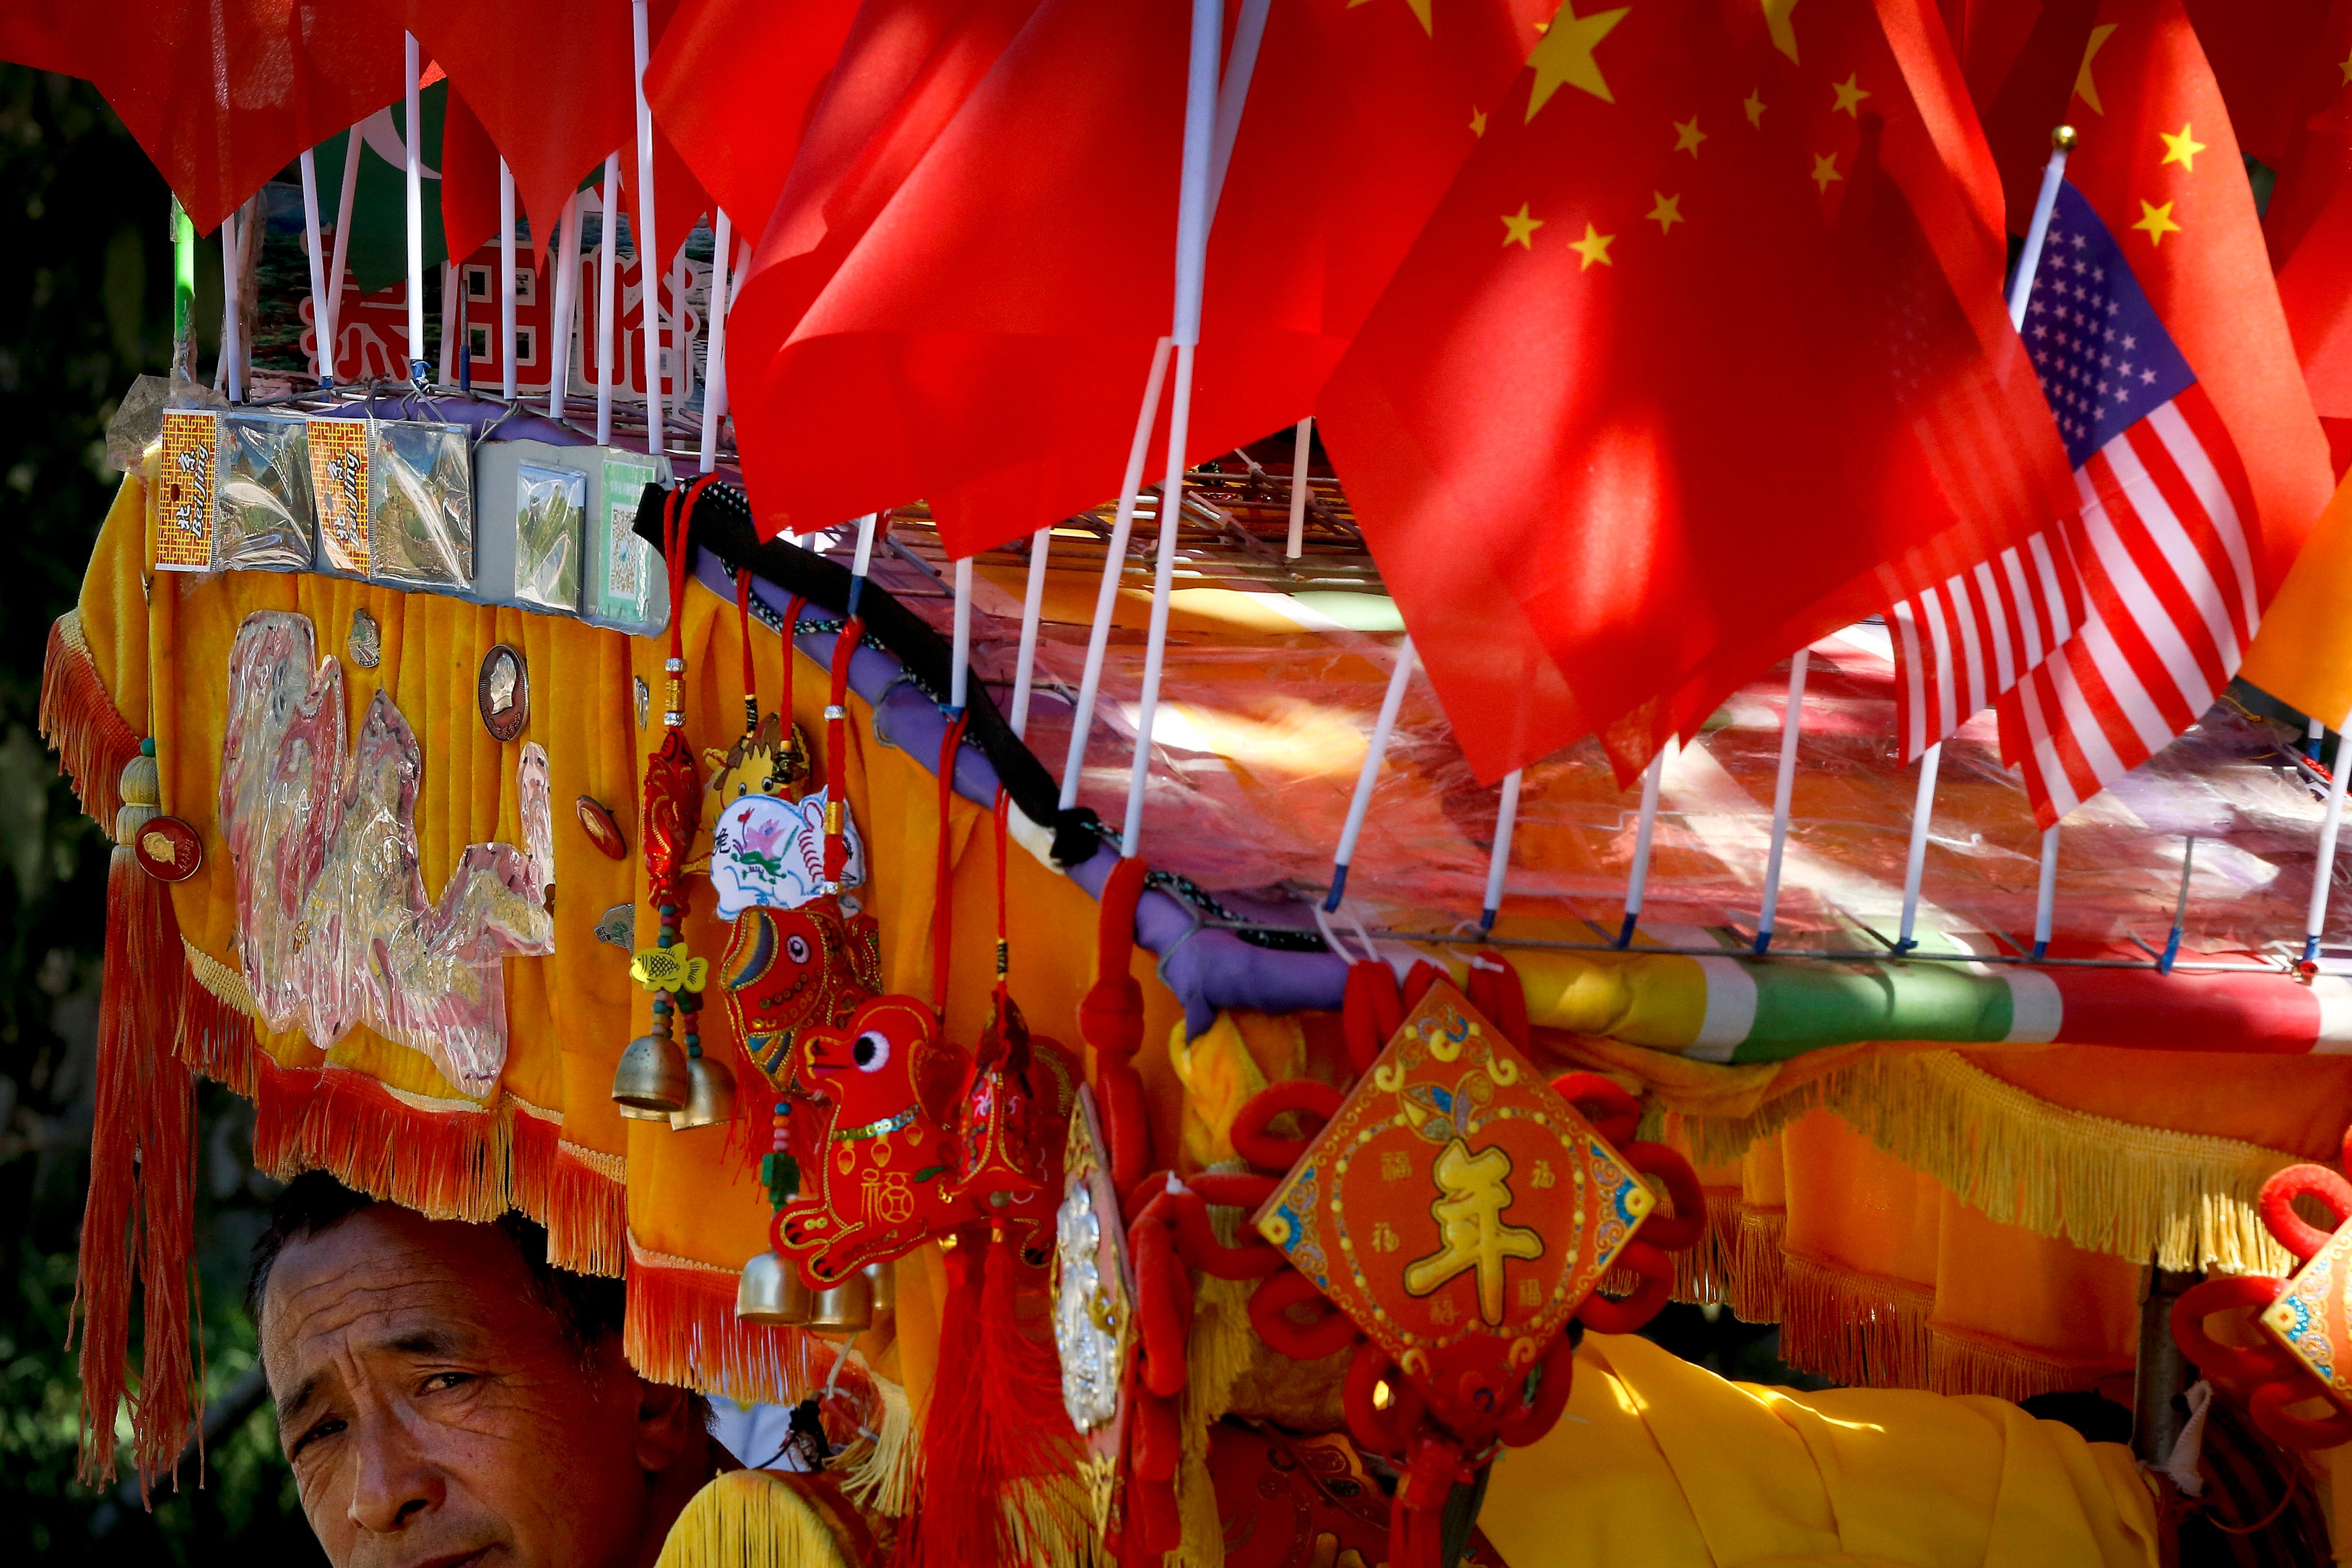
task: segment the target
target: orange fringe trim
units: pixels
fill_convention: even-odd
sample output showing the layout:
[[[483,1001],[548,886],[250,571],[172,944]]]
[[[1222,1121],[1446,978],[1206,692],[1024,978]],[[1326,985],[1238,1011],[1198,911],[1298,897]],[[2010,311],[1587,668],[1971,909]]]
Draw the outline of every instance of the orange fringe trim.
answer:
[[[738,1274],[688,1259],[644,1251],[633,1239],[628,1242],[624,1352],[630,1363],[646,1378],[721,1394],[742,1403],[794,1404],[822,1379],[840,1352],[828,1341],[796,1329],[740,1323],[734,1316]]]
[[[588,1152],[562,1139],[560,1119],[509,1097],[506,1102],[509,1144],[508,1185],[512,1205],[540,1222],[548,1230],[550,1259],[556,1267],[612,1278],[625,1274],[627,1258],[625,1186],[591,1163]]]
[[[1784,1254],[1780,1355],[1790,1365],[1844,1384],[1924,1389],[1929,1385],[1931,1363],[1928,1321],[1935,1302],[1933,1289],[1906,1281],[1872,1275],[1792,1254]]]
[[[2044,1393],[2089,1389],[2110,1374],[2131,1372],[2133,1363],[2128,1358],[2088,1361],[2062,1359],[2011,1342],[1931,1330],[1930,1388],[1941,1394],[1990,1395],[2016,1402]]]
[[[120,782],[124,766],[139,752],[141,737],[115,708],[81,632],[79,612],[70,610],[53,623],[47,643],[37,722],[40,735],[58,753],[61,771],[69,776],[84,811],[111,833],[121,806]]]
[[[1753,1206],[1742,1203],[1738,1206],[1734,1258],[1723,1300],[1738,1320],[1751,1323],[1779,1322],[1782,1317],[1785,1290],[1785,1257],[1783,1249],[1786,1218],[1786,1208]]]
[[[1672,1297],[1677,1300],[1702,1305],[1724,1303],[1737,1260],[1740,1187],[1706,1188],[1706,1225],[1697,1242],[1676,1257],[1676,1274]]]

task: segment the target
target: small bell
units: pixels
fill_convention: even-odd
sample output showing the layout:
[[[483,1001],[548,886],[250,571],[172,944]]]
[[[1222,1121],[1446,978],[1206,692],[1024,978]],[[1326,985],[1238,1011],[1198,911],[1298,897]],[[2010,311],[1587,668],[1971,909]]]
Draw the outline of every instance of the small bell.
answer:
[[[793,1268],[771,1250],[751,1258],[740,1271],[736,1306],[738,1321],[772,1326],[801,1326],[808,1321],[814,1296]]]
[[[680,1131],[732,1121],[736,1116],[736,1089],[731,1072],[705,1055],[698,1054],[689,1058],[687,1064],[688,1085],[684,1104],[668,1117],[672,1129]]]
[[[895,1315],[896,1287],[894,1260],[886,1260],[868,1266],[864,1272],[870,1282],[871,1314],[877,1320]]]
[[[852,1272],[826,1289],[817,1292],[804,1327],[812,1331],[843,1333],[861,1333],[871,1326],[874,1315],[874,1293],[872,1282],[865,1272]]]
[[[665,1121],[686,1103],[691,1085],[684,1052],[666,1036],[647,1034],[632,1040],[616,1068],[612,1097],[626,1118]]]

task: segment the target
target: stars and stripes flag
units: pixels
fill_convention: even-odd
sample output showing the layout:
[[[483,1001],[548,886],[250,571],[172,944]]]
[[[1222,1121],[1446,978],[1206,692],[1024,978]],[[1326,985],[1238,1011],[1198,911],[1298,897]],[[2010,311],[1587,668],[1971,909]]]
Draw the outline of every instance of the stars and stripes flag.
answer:
[[[2088,202],[2071,185],[2063,185],[2026,316],[2025,338],[2065,441],[2084,508],[2074,535],[2085,610],[2074,638],[2014,689],[2012,752],[2044,822],[2053,822],[2187,730],[2229,683],[2260,621],[2262,595],[2248,525],[2255,514],[2244,468],[2212,403],[2140,288],[2119,245]]]

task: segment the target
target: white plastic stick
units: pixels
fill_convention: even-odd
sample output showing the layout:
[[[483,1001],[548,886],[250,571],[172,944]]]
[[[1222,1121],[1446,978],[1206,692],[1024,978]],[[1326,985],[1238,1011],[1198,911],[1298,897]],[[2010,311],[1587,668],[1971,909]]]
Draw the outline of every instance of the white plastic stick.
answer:
[[[616,245],[619,159],[616,152],[606,157],[600,227],[599,289],[597,306],[597,353],[598,367],[596,424],[597,442],[602,446],[611,445],[615,372],[614,365],[616,305]]]
[[[636,222],[633,236],[640,273],[645,342],[648,454],[657,455],[667,443],[661,370],[660,338],[662,269],[656,226],[653,130],[644,80],[649,59],[647,0],[632,0],[632,31],[637,152]]]
[[[425,324],[424,297],[425,274],[422,228],[420,62],[418,43],[413,34],[404,34],[404,161],[405,201],[408,349],[412,382],[421,385],[429,371],[423,351]]]
[[[1076,806],[1085,753],[1092,725],[1108,635],[1137,508],[1151,429],[1157,419],[1171,354],[1172,340],[1164,336],[1158,341],[1133,437],[1098,590],[1058,803],[1063,811]]]
[[[1630,873],[1622,922],[1616,944],[1620,949],[1629,946],[1643,910],[1651,863],[1663,769],[1675,742],[1669,742],[1658,750],[1644,773],[1633,866]]]
[[[572,321],[575,305],[581,226],[579,196],[576,191],[567,198],[548,252],[547,270],[552,274],[552,300],[548,327],[550,361],[549,417],[559,420],[563,417],[572,352]]]
[[[460,378],[459,364],[465,364],[468,373],[470,368],[470,345],[458,343],[459,337],[467,335],[459,330],[462,303],[460,268],[454,260],[445,258],[441,266],[443,287],[441,293],[442,310],[437,381],[444,386],[457,385]],[[454,357],[460,353],[467,356],[463,362]]]
[[[1343,899],[1348,874],[1414,664],[1413,644],[1409,633],[1401,644],[1366,752],[1338,846],[1330,888],[1322,906],[1328,911],[1337,911]],[[1517,773],[1507,786],[1507,797],[1515,810],[1517,795]],[[1490,873],[1490,887],[1495,885],[1499,870]]]
[[[238,243],[239,214],[232,213],[225,216],[219,229],[223,258],[224,294],[224,321],[219,347],[226,395],[231,403],[244,401],[241,357],[241,248]]]
[[[1798,742],[1801,731],[1801,708],[1811,649],[1800,648],[1792,658],[1776,788],[1769,849],[1754,950],[1759,955],[1768,950],[1774,928],[1784,851],[1790,819]]]
[[[1922,754],[1906,864],[1896,952],[1906,952],[1916,945],[1914,935],[1941,752],[1941,742],[1927,747]]]
[[[863,590],[868,575],[877,528],[878,513],[867,513],[859,519],[853,564],[853,571],[846,612],[853,616],[857,615]]]
[[[313,150],[306,149],[299,156],[303,196],[307,255],[312,301],[314,337],[317,348],[313,357],[313,374],[323,384],[332,382],[333,346],[325,282],[325,265]]]
[[[1480,931],[1490,931],[1496,920],[1507,886],[1511,846],[1522,784],[1522,771],[1515,768],[1503,778],[1488,875],[1482,905]]]
[[[2059,848],[2059,826],[2053,826],[2043,832],[2036,906],[2032,956],[2037,959],[2046,956],[2052,934]]]
[[[519,373],[517,363],[517,279],[516,190],[512,172],[502,156],[499,161],[500,237],[500,310],[501,356],[504,364],[503,396],[510,402],[519,396]]]
[[[727,320],[731,303],[729,286],[731,237],[730,216],[721,209],[715,217],[711,278],[707,310],[709,315],[699,470],[708,474],[715,469],[719,430],[726,412],[725,350]]]
[[[1313,420],[1310,416],[1297,424],[1291,483],[1286,559],[1298,560],[1303,553],[1304,526],[1309,493],[1307,472],[1312,441]]]
[[[1024,738],[1031,703],[1035,655],[1042,619],[1042,606],[1053,529],[1050,525],[1039,529],[1033,534],[1026,578],[1022,626],[1013,689],[1010,726],[1015,738]]]
[[[2339,740],[2336,762],[2331,773],[2307,911],[2305,942],[2303,956],[2307,963],[2315,959],[2325,926],[2330,893],[2347,776],[2352,774],[2352,756]],[[2348,715],[2338,735],[2352,728],[2352,715]]]
[[[2021,330],[2032,286],[2068,157],[2067,147],[2053,145],[2037,197],[2007,301],[2013,327]]]
[[[333,366],[340,359],[340,310],[362,139],[356,126],[345,132],[345,155],[339,195],[332,258],[330,268],[329,310],[326,320],[330,342],[329,364]]]
[[[960,714],[968,705],[973,567],[971,559],[968,557],[954,562],[950,710]]]
[[[1193,0],[1177,234],[1174,320],[1171,335],[1176,346],[1166,470],[1160,510],[1154,588],[1121,847],[1122,858],[1137,856],[1164,660],[1176,541],[1181,515],[1195,352],[1199,337],[1207,239],[1213,199],[1212,182],[1219,94],[1218,72],[1223,30],[1223,0]],[[1229,75],[1225,90],[1237,101],[1248,85],[1244,62],[1236,59],[1237,82]]]

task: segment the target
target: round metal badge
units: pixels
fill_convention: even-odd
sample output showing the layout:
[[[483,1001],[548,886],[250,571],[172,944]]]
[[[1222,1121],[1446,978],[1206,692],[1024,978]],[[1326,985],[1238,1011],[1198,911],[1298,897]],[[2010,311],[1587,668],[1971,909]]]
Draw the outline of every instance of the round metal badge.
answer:
[[[493,646],[482,661],[478,680],[478,702],[482,721],[489,733],[501,742],[511,742],[521,733],[529,720],[529,688],[527,665],[522,652],[502,642]]]
[[[204,858],[202,840],[194,827],[176,817],[160,815],[140,827],[131,847],[141,867],[154,878],[170,882],[184,881],[200,870]]]

